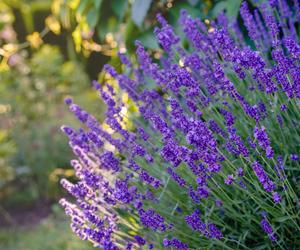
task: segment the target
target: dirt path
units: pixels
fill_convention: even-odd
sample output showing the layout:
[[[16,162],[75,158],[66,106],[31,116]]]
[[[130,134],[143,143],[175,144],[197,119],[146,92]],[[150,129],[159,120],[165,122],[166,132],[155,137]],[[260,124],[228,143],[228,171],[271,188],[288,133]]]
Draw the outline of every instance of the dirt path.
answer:
[[[34,204],[25,206],[21,206],[9,208],[4,208],[0,205],[0,228],[2,227],[13,226],[33,226],[37,224],[51,213],[51,205],[54,203],[52,202],[39,201]]]

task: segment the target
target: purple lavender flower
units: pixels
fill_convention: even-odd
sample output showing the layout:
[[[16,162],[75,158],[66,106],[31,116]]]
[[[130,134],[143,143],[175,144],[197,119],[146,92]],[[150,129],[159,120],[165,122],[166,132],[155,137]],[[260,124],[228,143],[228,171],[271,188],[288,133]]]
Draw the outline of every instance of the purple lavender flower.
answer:
[[[276,239],[277,239],[272,227],[271,226],[267,220],[268,219],[264,218],[261,221],[261,226],[263,229],[268,235],[271,241],[276,241]]]
[[[223,236],[222,232],[212,223],[211,222],[208,226],[208,228],[210,232],[210,237],[212,238],[221,239]]]
[[[66,98],[65,97],[65,102],[67,105],[71,105],[73,101],[72,98],[68,98],[70,97]]]
[[[172,168],[168,168],[167,171],[170,175],[180,186],[184,186],[186,185],[186,181],[184,179],[174,172]]]
[[[285,111],[287,108],[288,107],[284,104],[283,103],[280,107],[281,111]]]
[[[284,44],[287,49],[291,55],[295,58],[299,58],[300,54],[300,46],[294,39],[290,38],[286,38],[285,40],[284,38]]]
[[[142,223],[145,227],[150,228],[155,231],[159,230],[164,231],[165,231],[167,227],[166,226],[164,223],[164,218],[157,213],[152,209],[150,209],[146,211],[142,209],[138,210],[140,217]]]
[[[274,152],[271,146],[271,144],[268,135],[267,135],[265,127],[261,126],[263,127],[260,128],[256,126],[254,130],[254,136],[256,140],[257,140],[260,147],[265,150],[266,154],[268,158],[272,158],[274,154]]]
[[[163,241],[163,245],[166,247],[172,247],[176,249],[183,250],[188,250],[188,245],[184,243],[176,238],[172,238],[171,240],[165,239]]]
[[[299,156],[296,154],[291,154],[290,157],[291,161],[298,161],[299,160]]]
[[[252,167],[259,181],[263,186],[264,189],[268,192],[272,192],[276,187],[275,185],[268,176],[263,168],[258,162],[254,162],[252,165]]]
[[[146,242],[144,238],[138,235],[134,236],[134,237],[139,246],[142,246],[146,244]]]
[[[267,10],[265,6],[261,9],[263,9],[262,13],[267,26],[270,31],[272,40],[273,40],[273,45],[278,45],[278,43],[277,38],[279,33],[279,29],[275,18],[271,12]]]
[[[155,177],[151,176],[145,171],[141,171],[139,174],[140,179],[145,182],[157,189],[158,188],[160,187],[160,180],[156,179]]]
[[[244,175],[244,169],[241,167],[239,167],[236,172],[239,177],[245,176]]]
[[[224,203],[220,200],[218,198],[215,202],[215,203],[217,207],[221,207],[223,204]]]
[[[156,28],[155,28],[154,32],[160,45],[164,48],[165,51],[170,52],[171,46],[177,44],[179,41],[180,40],[178,36],[175,35],[172,27],[167,22],[160,13],[159,15],[158,13],[157,18],[158,20],[162,26],[162,29]]]
[[[277,192],[273,192],[272,197],[273,195],[273,199],[276,204],[281,202],[281,197]]]
[[[258,35],[256,24],[252,15],[249,11],[247,2],[243,2],[240,9],[240,13],[244,21],[246,28],[247,26],[248,33],[251,39],[255,41],[256,40],[259,38],[259,33]]]
[[[185,220],[186,222],[193,230],[201,232],[204,235],[208,237],[209,236],[209,232],[207,231],[207,227],[205,223],[202,221],[201,220],[199,216],[201,211],[195,210],[192,214],[185,217]]]
[[[225,182],[224,180],[225,184],[230,185],[234,182],[234,176],[232,175],[228,175],[225,180]]]

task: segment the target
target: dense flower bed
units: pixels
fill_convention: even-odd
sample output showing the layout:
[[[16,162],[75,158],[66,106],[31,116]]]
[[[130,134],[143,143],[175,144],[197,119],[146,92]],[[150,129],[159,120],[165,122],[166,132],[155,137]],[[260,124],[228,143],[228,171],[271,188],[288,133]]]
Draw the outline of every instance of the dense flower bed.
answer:
[[[61,129],[67,134],[77,159],[71,161],[79,180],[75,185],[63,179],[62,184],[76,199],[74,205],[63,198],[60,202],[72,219],[71,227],[80,238],[94,242],[95,247],[106,249],[158,249],[162,248],[185,249],[294,249],[300,245],[299,188],[300,116],[299,110],[300,88],[300,63],[299,26],[300,14],[298,1],[270,0],[252,11],[246,2],[242,3],[240,11],[244,26],[240,27],[237,21],[231,22],[222,12],[215,21],[203,23],[200,19],[194,19],[183,9],[178,24],[182,29],[182,34],[175,34],[174,30],[161,15],[156,16],[161,26],[153,31],[163,52],[159,60],[151,58],[140,42],[136,42],[137,63],[132,63],[125,54],[120,54],[120,59],[126,68],[125,73],[119,73],[110,65],[105,65],[105,71],[118,82],[120,90],[116,91],[109,83],[102,85],[94,81],[94,86],[107,106],[105,124],[101,124],[90,114],[77,105],[70,99],[65,100],[71,111],[85,125],[78,130],[64,125]],[[121,96],[126,91],[132,103],[124,103]],[[139,111],[127,112],[128,105],[135,106]]]

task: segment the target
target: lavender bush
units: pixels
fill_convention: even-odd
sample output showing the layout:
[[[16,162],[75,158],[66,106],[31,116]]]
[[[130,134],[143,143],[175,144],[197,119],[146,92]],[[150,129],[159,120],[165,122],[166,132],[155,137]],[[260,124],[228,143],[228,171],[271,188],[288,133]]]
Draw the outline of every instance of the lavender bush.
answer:
[[[244,26],[240,27],[237,21],[231,22],[222,12],[215,21],[203,23],[200,19],[194,19],[183,9],[178,24],[182,29],[182,34],[175,34],[174,30],[161,15],[156,16],[161,26],[153,31],[163,51],[159,60],[152,59],[140,42],[136,42],[137,63],[132,63],[126,55],[120,53],[120,59],[125,66],[124,73],[119,73],[110,65],[105,66],[106,73],[118,83],[118,89],[114,88],[111,78],[104,86],[94,81],[94,86],[107,106],[106,118],[103,124],[69,99],[65,99],[71,111],[83,124],[83,128],[77,129],[66,126],[61,127],[70,139],[70,145],[78,159],[70,161],[79,180],[75,185],[64,179],[61,184],[75,197],[74,204],[62,198],[60,202],[72,220],[71,227],[80,238],[93,242],[95,247],[109,249],[300,249],[299,185],[300,119],[299,107],[300,91],[300,61],[299,28],[300,14],[298,1],[271,0],[252,11],[246,2],[242,3],[240,11]],[[124,92],[129,96],[129,101],[124,102]]]

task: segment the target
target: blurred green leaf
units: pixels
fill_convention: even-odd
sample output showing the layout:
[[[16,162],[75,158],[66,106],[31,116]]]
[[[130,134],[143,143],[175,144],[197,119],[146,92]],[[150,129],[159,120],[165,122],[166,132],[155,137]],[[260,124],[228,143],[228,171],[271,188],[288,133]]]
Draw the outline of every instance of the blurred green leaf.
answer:
[[[97,10],[98,9],[99,10],[102,4],[103,0],[94,0],[94,4]]]
[[[80,0],[80,4],[78,5],[77,12],[81,14],[83,14],[86,9],[89,2],[89,0]]]
[[[143,32],[141,36],[137,37],[137,40],[140,40],[146,48],[152,49],[156,49],[159,48],[158,44],[153,34],[152,28],[151,30],[147,31],[148,32]]]
[[[87,21],[90,27],[93,27],[91,28],[95,27],[98,21],[100,12],[97,8],[91,8],[88,13],[87,16]]]
[[[283,217],[278,217],[274,219],[276,222],[280,222],[280,223],[284,222],[288,220],[291,220],[291,217],[287,216],[281,216]]]
[[[131,15],[132,19],[137,26],[140,27],[141,27],[142,24],[151,5],[152,0],[135,0],[132,6],[132,10]]]
[[[133,47],[132,40],[133,42],[133,34],[136,28],[137,28],[135,24],[132,20],[129,20],[125,28],[124,36],[126,45],[127,48],[129,49]]]
[[[128,1],[124,0],[112,0],[112,5],[111,5],[113,13],[118,16],[118,17],[121,21],[123,19],[127,9],[128,5]]]
[[[39,218],[43,220],[36,225],[32,224],[26,226],[18,227],[10,227],[0,228],[0,249],[3,250],[49,250],[93,250],[95,249],[90,242],[83,241],[74,234],[71,229],[69,225],[70,223],[67,216],[63,215],[62,209],[59,207],[55,208],[55,213],[47,218]],[[38,218],[39,214],[37,213],[33,218]]]
[[[212,18],[217,17],[220,12],[225,11],[228,18],[233,19],[235,19],[237,16],[239,12],[240,5],[242,1],[240,0],[226,0],[228,1],[223,1],[216,3],[212,10]]]
[[[216,17],[218,14],[226,9],[227,3],[224,1],[220,1],[222,2],[219,2],[213,7],[212,12],[212,17]]]
[[[107,19],[107,18],[104,20],[99,22],[96,27],[98,35],[101,40],[104,40],[105,37],[108,32],[112,32],[112,33],[116,31],[118,27],[118,22],[116,18],[117,17],[112,16]]]
[[[194,6],[200,1],[198,0],[188,0],[189,4],[193,6]]]
[[[234,18],[234,20],[237,16],[239,12],[240,5],[242,1],[243,0],[228,0],[227,2],[227,6],[226,10],[227,16],[230,18]]]

